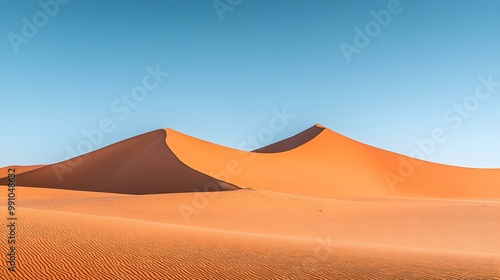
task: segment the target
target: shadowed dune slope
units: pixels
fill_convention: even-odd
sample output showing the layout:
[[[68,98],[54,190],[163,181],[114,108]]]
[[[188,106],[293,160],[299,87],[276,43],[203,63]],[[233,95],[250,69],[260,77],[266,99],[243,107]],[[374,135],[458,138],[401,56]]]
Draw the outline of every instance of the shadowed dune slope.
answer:
[[[322,129],[317,136],[304,143],[304,133],[287,139],[281,147],[271,145],[266,153],[246,152],[221,146],[188,136],[167,128],[169,136],[166,140],[168,145],[177,157],[187,165],[199,171],[243,188],[255,188],[294,194],[332,198],[351,197],[383,197],[394,196],[444,198],[500,198],[500,169],[482,169],[455,167],[417,160],[361,143],[316,125],[307,134]],[[285,143],[303,143],[294,149],[272,154],[268,151],[281,151],[290,146]]]
[[[45,166],[34,170],[18,174],[17,179],[17,184],[39,187],[86,191],[106,192],[128,194],[147,194],[180,192],[226,190],[238,188],[208,176],[190,168],[181,162],[177,158],[165,144],[166,130],[158,130],[128,139],[79,157],[63,162]],[[8,183],[4,177],[0,182],[3,186]]]
[[[296,135],[280,141],[258,149],[257,149],[252,152],[263,153],[276,153],[291,150],[300,146],[308,142],[313,139],[321,133],[324,129],[326,128],[320,125],[316,125]]]

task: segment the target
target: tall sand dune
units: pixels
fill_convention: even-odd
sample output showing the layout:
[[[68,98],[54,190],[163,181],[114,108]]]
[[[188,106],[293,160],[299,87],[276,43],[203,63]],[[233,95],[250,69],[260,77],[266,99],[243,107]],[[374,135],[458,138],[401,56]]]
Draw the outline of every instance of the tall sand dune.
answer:
[[[39,187],[86,191],[131,194],[142,194],[224,190],[238,188],[210,177],[191,168],[180,162],[165,143],[166,130],[158,130],[128,139],[82,156],[59,163],[48,165],[34,170],[21,173],[17,176],[17,184]],[[0,184],[7,185],[7,179],[0,179]]]

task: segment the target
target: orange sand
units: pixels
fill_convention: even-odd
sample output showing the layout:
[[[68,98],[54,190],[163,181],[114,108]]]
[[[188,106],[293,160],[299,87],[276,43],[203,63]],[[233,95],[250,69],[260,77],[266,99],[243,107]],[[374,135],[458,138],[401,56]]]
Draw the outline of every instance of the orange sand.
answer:
[[[79,164],[60,181],[53,169],[64,167],[68,162],[32,168],[18,168],[18,182],[31,187],[17,187],[18,243],[18,271],[14,274],[0,268],[0,279],[500,279],[500,173],[500,169],[476,169],[455,167],[426,162],[420,165],[395,188],[389,187],[384,176],[388,171],[397,174],[401,156],[354,141],[321,126],[316,126],[296,136],[252,152],[239,151],[193,138],[172,130],[159,130],[132,138],[82,156]],[[0,207],[6,208],[7,189],[0,188]],[[7,238],[0,238],[0,248],[7,248]],[[6,220],[6,211],[1,211],[1,219]]]
[[[0,269],[0,279],[256,279],[444,279],[497,279],[500,272],[500,200],[479,201],[408,199],[335,200],[290,195],[258,190],[240,190],[231,192],[163,194],[138,196],[110,195],[106,197],[90,197],[83,192],[65,191],[81,194],[68,197],[48,189],[19,187],[19,195],[25,197],[20,201],[19,220],[19,268],[16,275]],[[35,190],[52,191],[53,198],[28,198],[27,194]],[[183,215],[180,208],[195,209],[191,215]],[[0,247],[8,245],[2,237]]]
[[[188,136],[167,128],[167,144],[178,158],[187,165],[201,172],[243,188],[255,188],[302,195],[333,198],[350,197],[388,197],[392,196],[442,198],[500,198],[500,169],[479,169],[455,167],[428,162],[423,162],[414,168],[414,173],[398,185],[392,187],[388,183],[385,176],[388,172],[400,176],[398,171],[401,155],[366,145],[343,136],[325,128],[318,136],[294,149],[278,153],[259,153],[245,152],[221,146]]]
[[[30,171],[35,170],[44,166],[45,165],[34,165],[32,166],[14,166],[4,167],[0,168],[0,178],[6,177],[8,174],[8,169],[12,168],[16,168],[15,169],[16,174],[19,174]]]

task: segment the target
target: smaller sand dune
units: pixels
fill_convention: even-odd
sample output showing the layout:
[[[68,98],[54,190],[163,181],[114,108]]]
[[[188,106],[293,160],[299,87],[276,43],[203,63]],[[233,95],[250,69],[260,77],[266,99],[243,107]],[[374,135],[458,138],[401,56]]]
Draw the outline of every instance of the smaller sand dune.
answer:
[[[339,134],[329,129],[317,125],[297,135],[261,149],[260,152],[246,152],[221,146],[189,136],[167,128],[169,136],[166,140],[173,153],[185,164],[199,171],[243,188],[250,188],[302,195],[331,198],[389,197],[430,198],[500,198],[500,169],[462,168],[413,159],[359,142]]]

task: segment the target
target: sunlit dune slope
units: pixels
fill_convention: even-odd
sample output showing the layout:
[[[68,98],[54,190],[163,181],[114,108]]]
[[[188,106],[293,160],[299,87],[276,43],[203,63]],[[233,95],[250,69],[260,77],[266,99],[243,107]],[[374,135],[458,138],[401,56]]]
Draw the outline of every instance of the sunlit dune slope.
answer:
[[[212,178],[193,169],[180,162],[165,144],[165,130],[157,130],[125,140],[88,154],[63,162],[46,166],[30,171],[18,174],[17,179],[17,185],[23,185],[73,190],[133,194],[142,194],[221,190],[236,189],[236,187]],[[7,179],[0,179],[0,184],[7,185]]]
[[[500,198],[500,169],[480,169],[456,167],[420,161],[358,142],[317,125],[304,133],[283,141],[281,146],[271,145],[260,150],[265,153],[246,152],[221,146],[188,136],[167,128],[167,144],[178,158],[187,165],[199,171],[243,188],[255,188],[295,194],[334,198],[343,197],[376,197],[397,196],[447,198]],[[288,143],[301,143],[291,150]],[[309,137],[320,129],[321,130],[314,138]],[[269,151],[281,151],[275,153]]]

